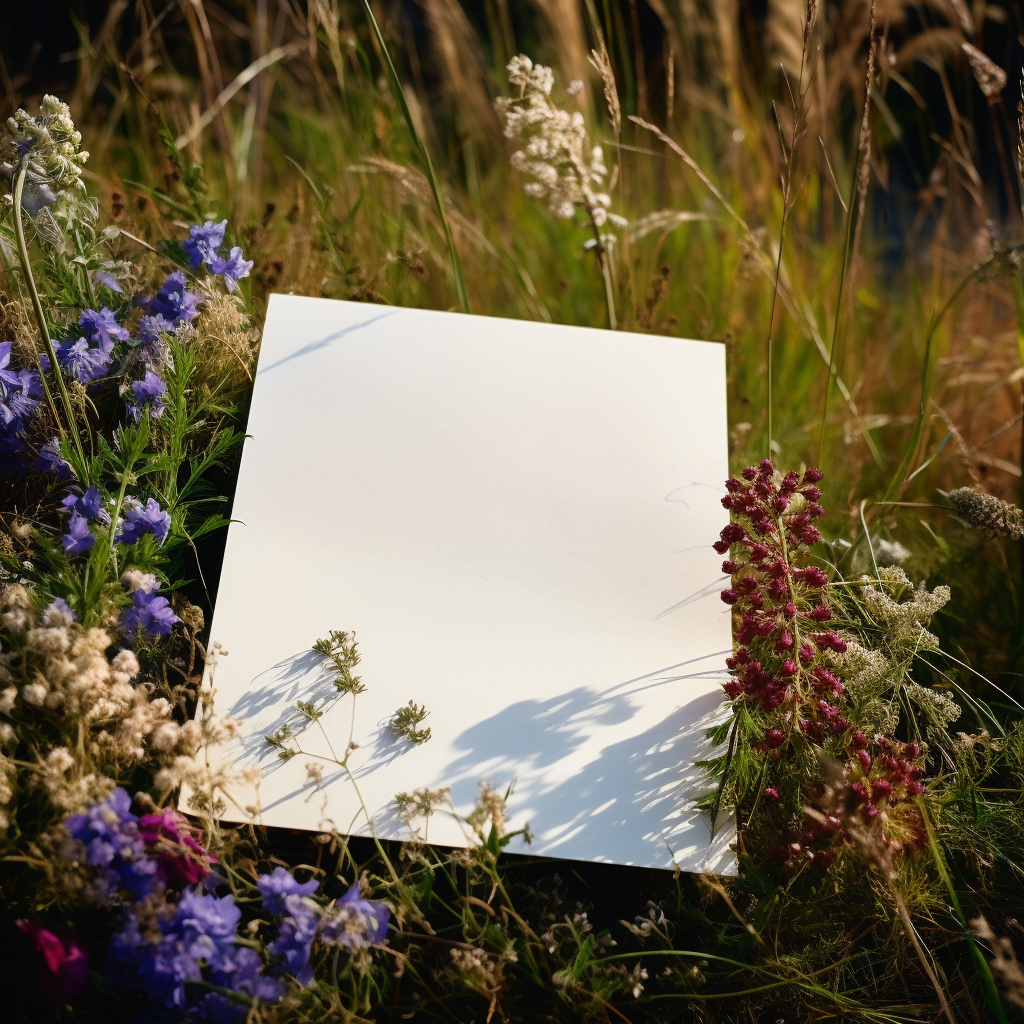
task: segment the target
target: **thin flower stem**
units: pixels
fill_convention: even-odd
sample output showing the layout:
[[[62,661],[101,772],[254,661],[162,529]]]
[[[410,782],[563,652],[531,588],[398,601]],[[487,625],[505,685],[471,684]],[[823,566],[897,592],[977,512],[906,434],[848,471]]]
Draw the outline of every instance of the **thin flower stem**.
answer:
[[[827,416],[830,393],[839,372],[840,329],[844,299],[849,272],[859,234],[855,224],[863,214],[863,203],[858,201],[861,185],[861,177],[870,154],[864,150],[870,146],[870,126],[871,88],[873,80],[875,48],[876,8],[875,0],[871,0],[869,20],[869,47],[862,115],[858,138],[857,152],[851,184],[851,190],[846,221],[846,230],[832,340],[829,352],[829,366],[822,411],[818,465],[823,466],[825,462]]]
[[[590,221],[594,231],[596,244],[595,251],[602,274],[605,286],[607,305],[609,328],[613,330],[617,329],[617,322],[613,289],[608,262],[608,251],[603,242],[599,229],[594,220],[592,210],[588,210]]]
[[[14,217],[20,264],[29,290],[42,339],[54,374],[56,378],[67,418],[67,427],[73,438],[81,463],[85,462],[80,439],[77,432],[73,407],[63,379],[46,322],[45,314],[31,268],[22,216],[22,200],[28,165],[23,160],[16,178],[13,193]],[[63,435],[64,429],[50,390],[42,366],[39,361],[40,377],[46,399],[59,429]]]
[[[953,1014],[940,983],[930,963],[925,949],[918,935],[901,896],[894,886],[890,882],[890,890],[895,900],[898,913],[925,972],[935,992],[943,1013],[950,1024],[957,1024],[957,1019]]]
[[[804,79],[807,63],[807,50],[813,13],[809,7],[807,27],[804,34],[797,93],[798,103],[795,110],[791,142],[787,149],[783,183],[783,206],[780,229],[779,247],[776,262],[768,329],[767,354],[767,459],[773,459],[773,371],[775,314],[778,302],[783,254],[789,217],[792,206],[792,178],[795,150],[801,134],[801,121],[804,111],[805,90]],[[779,124],[780,137],[783,130]],[[782,70],[785,78],[784,66]]]

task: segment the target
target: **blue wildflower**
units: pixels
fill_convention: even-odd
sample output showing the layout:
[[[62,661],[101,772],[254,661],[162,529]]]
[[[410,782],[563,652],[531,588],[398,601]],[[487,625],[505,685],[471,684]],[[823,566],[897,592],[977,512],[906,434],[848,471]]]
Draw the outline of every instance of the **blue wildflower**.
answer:
[[[123,289],[115,276],[106,270],[98,269],[93,272],[93,277],[95,282],[117,293],[123,294]]]
[[[220,967],[210,972],[210,983],[264,1002],[278,1002],[284,994],[284,985],[276,979],[265,977],[260,973],[263,966],[261,957],[253,949],[243,946],[236,946],[230,956],[222,959]],[[246,1007],[218,993],[207,993],[190,1012],[191,1017],[220,1024],[233,1024],[246,1017]]]
[[[55,342],[54,347],[58,363],[65,372],[80,383],[85,384],[98,380],[107,373],[113,360],[114,340],[103,333],[98,333],[95,346],[90,345],[89,340],[84,337],[74,340],[64,340]],[[48,358],[44,368],[49,369]]]
[[[196,270],[203,262],[210,263],[217,259],[216,249],[223,243],[227,220],[223,220],[219,223],[208,221],[201,225],[195,225],[190,228],[190,238],[180,244],[189,257],[191,267]]]
[[[321,941],[326,945],[334,945],[358,948],[366,944],[384,942],[391,914],[386,902],[361,899],[359,885],[355,883],[325,914],[321,929]]]
[[[71,850],[76,859],[83,860],[98,870],[104,889],[109,892],[119,888],[127,889],[138,899],[145,899],[153,889],[157,868],[156,860],[147,856],[143,840],[139,832],[137,816],[130,811],[130,796],[119,786],[104,800],[97,803],[85,813],[67,818],[63,824],[79,847]]]
[[[169,275],[155,297],[148,300],[140,300],[140,304],[152,315],[160,315],[175,326],[185,322],[189,322],[198,316],[198,305],[203,301],[201,296],[188,290],[184,273],[179,270]]]
[[[110,523],[110,515],[103,507],[103,495],[97,486],[90,486],[81,497],[70,490],[61,503],[65,510],[82,516],[89,520],[98,519],[106,523]]]
[[[63,482],[72,478],[74,474],[69,463],[64,459],[61,453],[58,438],[53,438],[41,447],[36,460],[35,466],[38,470],[55,474],[58,482]]]
[[[131,343],[148,369],[157,370],[166,365],[170,351],[165,336],[176,332],[175,324],[168,320],[160,313],[143,315],[136,328],[136,336]]]
[[[41,384],[38,372],[29,369],[13,370],[10,366],[12,342],[2,342],[0,346],[0,455],[11,457],[19,455],[24,448],[23,433],[29,419],[35,415],[38,409]]]
[[[228,259],[217,259],[211,263],[211,270],[215,274],[223,277],[225,284],[229,291],[233,292],[238,289],[238,280],[248,276],[254,264],[253,261],[247,261],[242,258],[242,252],[241,247],[232,247]]]
[[[173,611],[167,599],[153,591],[138,589],[131,594],[131,604],[122,614],[122,625],[127,634],[134,636],[141,632],[153,637],[169,636],[175,624],[182,621]]]
[[[312,945],[317,933],[321,911],[319,906],[309,898],[320,885],[315,879],[301,884],[286,869],[277,867],[271,875],[260,876],[256,884],[264,898],[264,908],[271,913],[283,916],[277,937],[267,946],[269,954],[280,960],[280,969],[289,972],[303,985],[311,984],[313,975],[309,963]]]
[[[126,544],[134,544],[147,534],[152,534],[161,546],[166,538],[171,524],[170,514],[162,509],[155,499],[149,498],[145,506],[135,499],[129,499],[126,503],[125,519],[116,538],[117,543]]]
[[[269,875],[260,876],[257,882],[257,887],[262,895],[264,907],[269,913],[280,915],[286,913],[284,899],[289,896],[310,896],[318,889],[319,883],[312,879],[304,883],[299,883],[289,871],[282,867],[278,867]]]
[[[141,986],[155,1000],[166,1008],[187,1014],[190,1018],[232,1024],[243,1016],[245,1008],[221,994],[188,989],[189,984],[203,981],[249,997],[276,1003],[284,993],[283,984],[261,975],[262,959],[253,949],[237,944],[237,929],[241,914],[231,895],[217,897],[186,890],[173,913],[158,920],[156,934],[151,927],[144,935],[135,912],[130,912],[124,928],[113,937],[110,948],[111,975],[119,983],[129,987]]]
[[[61,537],[61,544],[67,554],[71,555],[84,553],[90,550],[95,542],[95,538],[90,531],[87,518],[77,513],[73,513],[67,527],[67,532]]]
[[[156,374],[148,369],[143,380],[133,382],[132,387],[133,401],[128,403],[130,413],[136,423],[141,418],[142,412],[148,408],[152,419],[159,419],[163,414],[166,408],[164,397],[167,389],[165,382]]]
[[[129,331],[117,323],[115,316],[109,308],[103,307],[100,312],[90,309],[84,310],[79,319],[79,326],[84,337],[91,342],[101,342],[105,347],[108,343],[111,348],[116,341],[129,341]]]
[[[241,914],[231,895],[217,897],[186,890],[171,917],[159,922],[160,936],[151,942],[142,934],[135,916],[131,913],[124,929],[112,938],[110,953],[114,974],[122,983],[140,984],[149,995],[168,1009],[186,1010],[190,1004],[185,984],[203,980],[203,964],[222,975],[232,974],[236,968],[235,957],[236,930]]]

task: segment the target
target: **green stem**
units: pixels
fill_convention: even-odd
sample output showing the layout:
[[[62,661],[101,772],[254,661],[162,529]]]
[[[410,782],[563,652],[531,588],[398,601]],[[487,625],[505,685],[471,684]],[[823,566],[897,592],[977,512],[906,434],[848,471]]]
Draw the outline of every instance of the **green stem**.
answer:
[[[22,217],[22,200],[28,165],[22,161],[15,182],[13,193],[14,216],[20,263],[30,295],[43,342],[60,392],[67,419],[67,426],[72,436],[81,464],[85,464],[84,454],[76,426],[74,411],[57,359],[54,347],[49,333],[41,300],[32,272]],[[60,432],[64,432],[43,368],[40,363],[40,376],[45,396]]]
[[[380,49],[390,89],[406,122],[428,180],[443,228],[449,252],[454,282],[461,311],[467,313],[471,312],[469,299],[460,261],[453,237],[438,179],[424,141],[418,133],[402,86],[381,31],[374,16],[368,0],[363,0],[366,14],[376,41]]]
[[[608,262],[608,252],[602,240],[600,231],[593,218],[593,210],[588,210],[596,241],[595,251],[602,274],[605,286],[607,304],[609,328],[613,330],[617,329],[617,322],[613,289]]]

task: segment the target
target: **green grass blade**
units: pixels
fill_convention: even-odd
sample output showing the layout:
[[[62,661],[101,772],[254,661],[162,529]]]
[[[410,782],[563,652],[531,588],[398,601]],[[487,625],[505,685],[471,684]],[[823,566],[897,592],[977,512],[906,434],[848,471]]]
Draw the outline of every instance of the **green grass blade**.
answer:
[[[1004,1008],[989,965],[971,933],[946,866],[943,854],[936,838],[923,800],[918,797],[918,804],[927,833],[930,850],[939,875],[945,886],[956,914],[964,929],[964,933],[979,980],[986,1003],[994,1018],[1000,1024],[1009,1024]]]
[[[368,1],[362,0],[372,30],[380,49],[391,91],[402,113],[421,159],[422,167],[428,178],[435,202],[443,227],[450,256],[453,277],[460,307],[466,313],[471,311],[468,294],[439,183],[428,150],[416,127],[402,86],[392,61],[386,44]]]

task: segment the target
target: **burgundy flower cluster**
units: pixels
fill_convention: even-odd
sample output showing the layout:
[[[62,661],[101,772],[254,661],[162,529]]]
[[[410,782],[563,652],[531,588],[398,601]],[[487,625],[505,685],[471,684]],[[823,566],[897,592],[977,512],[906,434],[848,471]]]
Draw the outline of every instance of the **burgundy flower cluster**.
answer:
[[[924,792],[923,750],[917,742],[903,743],[891,737],[879,736],[871,740],[858,729],[850,734],[850,745],[854,753],[844,766],[844,774],[848,784],[839,795],[820,785],[812,787],[807,796],[824,811],[804,818],[798,829],[791,830],[784,841],[769,851],[769,860],[789,871],[796,870],[804,861],[823,869],[831,864],[839,847],[848,843],[852,837],[875,864],[886,871],[896,856],[927,845],[927,833],[914,799]],[[772,789],[771,794],[777,800],[779,795]]]
[[[813,743],[822,744],[828,736],[849,732],[851,725],[837,707],[844,686],[823,660],[826,652],[844,653],[847,644],[836,632],[824,628],[833,616],[823,594],[829,580],[817,566],[798,567],[795,560],[821,538],[813,522],[825,513],[819,502],[821,471],[813,468],[779,477],[771,460],[764,460],[759,467],[747,467],[740,478],[729,478],[722,503],[733,515],[714,547],[720,554],[731,553],[722,570],[732,576],[732,585],[720,597],[735,609],[737,649],[726,664],[733,675],[724,688],[734,702],[747,701],[778,722],[765,730],[759,749],[783,748],[796,730]]]
[[[734,609],[735,652],[726,662],[732,676],[723,688],[735,705],[744,702],[760,713],[765,729],[753,746],[775,761],[781,758],[787,745],[797,738],[821,748],[829,739],[843,763],[841,788],[816,785],[805,795],[823,808],[798,820],[768,858],[790,871],[808,862],[821,869],[830,865],[838,848],[851,842],[874,850],[868,856],[880,862],[922,843],[923,825],[914,800],[923,792],[923,753],[917,742],[903,743],[889,736],[868,737],[843,715],[844,687],[836,673],[833,655],[845,653],[848,643],[827,625],[834,616],[825,595],[829,580],[819,567],[799,564],[821,535],[813,523],[825,513],[819,502],[822,472],[814,468],[780,475],[769,459],[726,482],[727,493],[722,501],[732,520],[714,546],[718,554],[729,554],[722,568],[733,580],[720,597]],[[761,795],[770,803],[780,800],[778,790],[769,784]]]

